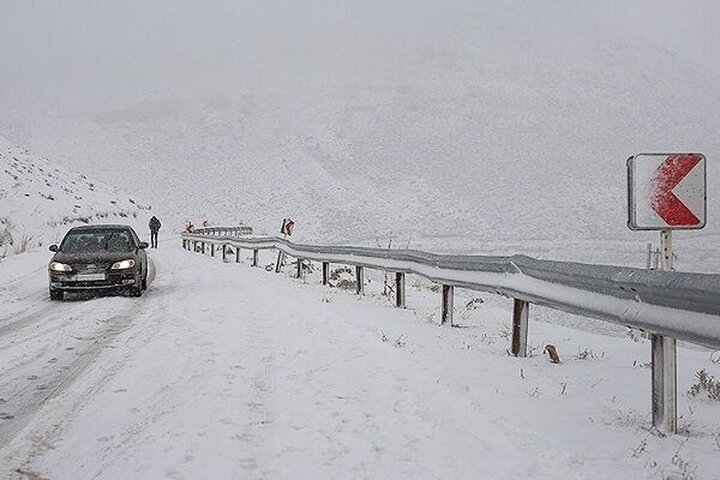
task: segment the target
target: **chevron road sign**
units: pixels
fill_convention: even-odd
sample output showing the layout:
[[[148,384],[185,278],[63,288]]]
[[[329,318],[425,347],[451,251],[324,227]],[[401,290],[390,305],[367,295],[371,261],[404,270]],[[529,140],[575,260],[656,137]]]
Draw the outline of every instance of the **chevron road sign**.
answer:
[[[627,162],[628,174],[628,227],[632,230],[646,230],[703,229],[706,223],[706,160],[703,154],[689,153],[685,154],[639,154],[629,158]]]

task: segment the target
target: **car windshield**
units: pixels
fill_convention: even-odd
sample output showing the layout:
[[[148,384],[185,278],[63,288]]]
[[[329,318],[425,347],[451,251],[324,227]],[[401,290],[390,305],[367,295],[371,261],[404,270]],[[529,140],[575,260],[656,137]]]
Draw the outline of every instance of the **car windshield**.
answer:
[[[127,252],[133,250],[133,243],[129,232],[121,230],[96,230],[98,231],[71,232],[67,234],[61,245],[60,250],[66,253],[74,253],[100,251],[119,252]]]

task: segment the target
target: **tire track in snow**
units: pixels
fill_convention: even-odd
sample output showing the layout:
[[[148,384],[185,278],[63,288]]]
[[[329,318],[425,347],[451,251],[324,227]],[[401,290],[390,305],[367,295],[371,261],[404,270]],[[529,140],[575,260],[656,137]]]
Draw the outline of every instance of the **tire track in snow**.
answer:
[[[116,337],[130,328],[133,322],[148,305],[147,295],[135,300],[122,313],[106,316],[104,307],[112,309],[113,298],[98,298],[91,301],[51,302],[48,298],[34,309],[0,331],[3,344],[9,337],[19,346],[39,337],[48,337],[57,332],[60,337],[59,343],[47,345],[35,354],[12,364],[14,377],[0,383],[0,445],[7,445],[18,434],[44,404],[58,395],[83,373],[98,355],[114,341]],[[73,321],[80,316],[96,316],[94,323],[102,327],[86,332],[81,336],[72,335]],[[30,325],[34,320],[45,323],[59,323],[29,335],[20,336],[24,327]],[[157,273],[152,263],[147,282],[152,283]],[[62,340],[74,339],[79,345],[62,347]],[[27,371],[40,372],[29,376]]]
[[[0,406],[6,417],[4,422],[0,424],[0,444],[7,444],[17,435],[39,409],[49,400],[55,397],[84,371],[103,349],[130,326],[139,307],[137,306],[129,311],[119,315],[113,316],[104,321],[105,326],[85,339],[86,343],[82,345],[80,350],[68,350],[69,354],[63,355],[59,353],[49,369],[36,368],[43,373],[26,377],[26,383],[5,399]],[[39,355],[35,360],[42,359],[48,355]],[[3,385],[3,392],[10,385]]]

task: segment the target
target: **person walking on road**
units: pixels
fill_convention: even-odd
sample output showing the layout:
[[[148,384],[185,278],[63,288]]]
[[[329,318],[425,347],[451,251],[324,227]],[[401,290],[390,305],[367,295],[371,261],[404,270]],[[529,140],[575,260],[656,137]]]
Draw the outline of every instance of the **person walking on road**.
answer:
[[[149,222],[149,226],[151,234],[151,248],[157,248],[158,242],[158,232],[161,227],[161,223],[156,216],[152,216]]]

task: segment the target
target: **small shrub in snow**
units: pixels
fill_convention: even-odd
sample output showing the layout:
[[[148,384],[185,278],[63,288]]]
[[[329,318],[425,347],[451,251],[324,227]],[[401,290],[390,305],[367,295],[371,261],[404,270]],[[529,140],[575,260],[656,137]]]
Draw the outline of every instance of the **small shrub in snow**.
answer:
[[[566,395],[567,391],[567,382],[560,382],[561,390],[560,394],[561,396]]]
[[[512,330],[506,325],[503,325],[503,326],[499,334],[501,338],[508,340],[512,334]]]
[[[642,454],[646,452],[647,446],[647,441],[649,434],[644,438],[643,438],[639,444],[635,447],[631,449],[632,451],[632,457],[635,458],[639,458]]]
[[[344,266],[334,269],[330,273],[330,285],[341,289],[350,290],[356,290],[356,281],[354,271],[349,267]]]
[[[641,342],[647,338],[646,334],[643,332],[639,330],[631,328],[628,328],[627,333],[628,338],[630,338],[633,342],[637,343]]]
[[[693,397],[706,393],[709,399],[717,401],[720,401],[720,380],[709,374],[703,369],[696,373],[697,382],[691,386],[688,393]]]
[[[597,354],[591,349],[586,348],[583,350],[579,350],[577,355],[574,357],[579,360],[585,360],[590,359],[594,360],[604,358],[605,354],[603,351],[601,354]]]
[[[13,249],[16,255],[27,252],[29,250],[31,243],[31,237],[24,233],[20,239],[12,243]]]
[[[393,341],[383,333],[381,329],[381,341],[384,343],[390,343],[397,348],[402,348],[406,346],[407,342],[407,337],[403,333]]]
[[[530,398],[534,398],[535,399],[540,397],[540,391],[538,387],[535,387],[533,391],[526,391],[526,392]]]
[[[467,302],[465,305],[466,310],[474,310],[478,308],[484,301],[482,298],[476,297]]]
[[[484,302],[481,298],[473,298],[465,304],[464,309],[460,314],[462,318],[467,319],[471,315],[472,311],[478,309],[480,305]]]
[[[10,231],[12,224],[10,220],[6,218],[0,218],[0,246],[6,246],[12,243],[12,237]]]
[[[692,466],[690,462],[682,458],[680,454],[681,446],[675,453],[671,461],[674,466],[679,470],[673,475],[666,477],[669,478],[679,478],[683,480],[693,480],[698,477],[696,477],[696,468]]]

